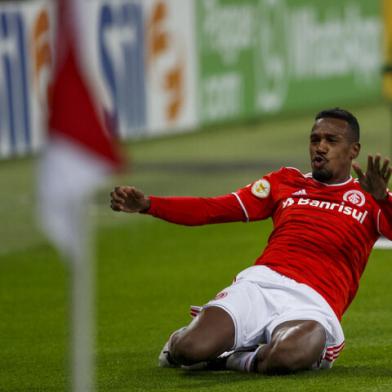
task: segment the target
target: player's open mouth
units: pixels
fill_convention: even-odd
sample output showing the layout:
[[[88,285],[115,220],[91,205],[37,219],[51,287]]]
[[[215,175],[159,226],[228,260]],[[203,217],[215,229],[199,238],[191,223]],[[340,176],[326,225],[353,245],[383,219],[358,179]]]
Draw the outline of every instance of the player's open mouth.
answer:
[[[327,163],[327,159],[322,156],[318,155],[312,159],[312,163],[315,168],[320,168],[325,164]]]

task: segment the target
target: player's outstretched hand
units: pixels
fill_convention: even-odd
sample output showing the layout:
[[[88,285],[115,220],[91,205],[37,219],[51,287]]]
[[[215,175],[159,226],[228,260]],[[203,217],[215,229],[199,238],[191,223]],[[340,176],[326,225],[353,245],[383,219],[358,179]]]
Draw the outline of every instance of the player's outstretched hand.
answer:
[[[368,161],[366,173],[363,172],[358,163],[353,163],[352,167],[358,176],[359,183],[364,190],[368,192],[377,200],[381,200],[386,198],[387,194],[387,189],[388,183],[391,177],[392,171],[392,167],[390,167],[390,163],[389,159],[384,159],[381,166],[381,156],[378,154],[374,157],[371,155],[368,156]]]
[[[117,186],[111,193],[111,206],[112,210],[125,212],[132,213],[138,212],[146,210],[150,207],[150,200],[145,197],[144,193],[134,187],[128,186]]]

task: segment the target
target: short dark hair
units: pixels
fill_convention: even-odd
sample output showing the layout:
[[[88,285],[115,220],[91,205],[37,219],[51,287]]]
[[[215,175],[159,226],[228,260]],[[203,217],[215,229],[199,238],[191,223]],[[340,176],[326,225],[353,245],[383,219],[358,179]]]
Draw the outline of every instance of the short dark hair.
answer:
[[[315,117],[315,121],[316,121],[322,118],[333,118],[340,119],[346,121],[349,125],[351,131],[352,141],[355,142],[359,142],[360,138],[360,127],[357,118],[350,112],[344,109],[337,107],[334,108],[320,111]]]

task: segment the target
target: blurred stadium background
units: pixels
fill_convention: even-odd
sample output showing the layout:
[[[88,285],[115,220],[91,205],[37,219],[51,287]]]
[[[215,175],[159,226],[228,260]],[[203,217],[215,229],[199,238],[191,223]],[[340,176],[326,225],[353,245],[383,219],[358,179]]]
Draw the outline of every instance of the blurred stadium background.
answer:
[[[389,80],[383,80],[382,69],[392,58],[389,40],[390,2],[359,0],[322,1],[308,0],[91,0],[86,18],[91,74],[106,120],[122,140],[129,159],[128,169],[96,194],[90,213],[97,225],[97,389],[104,391],[201,390],[226,391],[270,389],[279,390],[392,391],[390,356],[392,345],[392,293],[390,289],[390,250],[376,250],[371,257],[358,298],[343,321],[348,345],[332,371],[273,378],[225,373],[194,373],[172,372],[156,368],[158,351],[171,331],[188,322],[188,304],[203,304],[229,282],[238,271],[252,263],[267,240],[271,223],[237,224],[186,229],[144,217],[113,214],[108,207],[108,195],[113,184],[132,184],[153,195],[214,195],[230,192],[285,164],[308,170],[308,136],[315,112],[325,107],[342,106],[356,113],[362,128],[362,152],[360,162],[365,164],[367,152],[392,156]],[[68,391],[68,303],[69,271],[37,228],[35,220],[35,177],[38,154],[45,144],[45,111],[52,60],[53,1],[34,0],[17,2],[0,2],[0,210],[3,223],[0,227],[0,391]]]

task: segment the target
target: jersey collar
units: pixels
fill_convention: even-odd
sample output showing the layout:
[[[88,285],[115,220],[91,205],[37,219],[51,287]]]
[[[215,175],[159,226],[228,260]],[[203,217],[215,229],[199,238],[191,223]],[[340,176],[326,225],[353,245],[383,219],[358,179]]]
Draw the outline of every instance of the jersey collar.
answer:
[[[337,187],[346,185],[350,183],[353,179],[354,178],[350,175],[349,179],[343,182],[334,184],[327,184],[319,181],[314,178],[313,179],[312,173],[307,173],[305,176],[305,177],[310,178],[317,183],[328,187]]]

